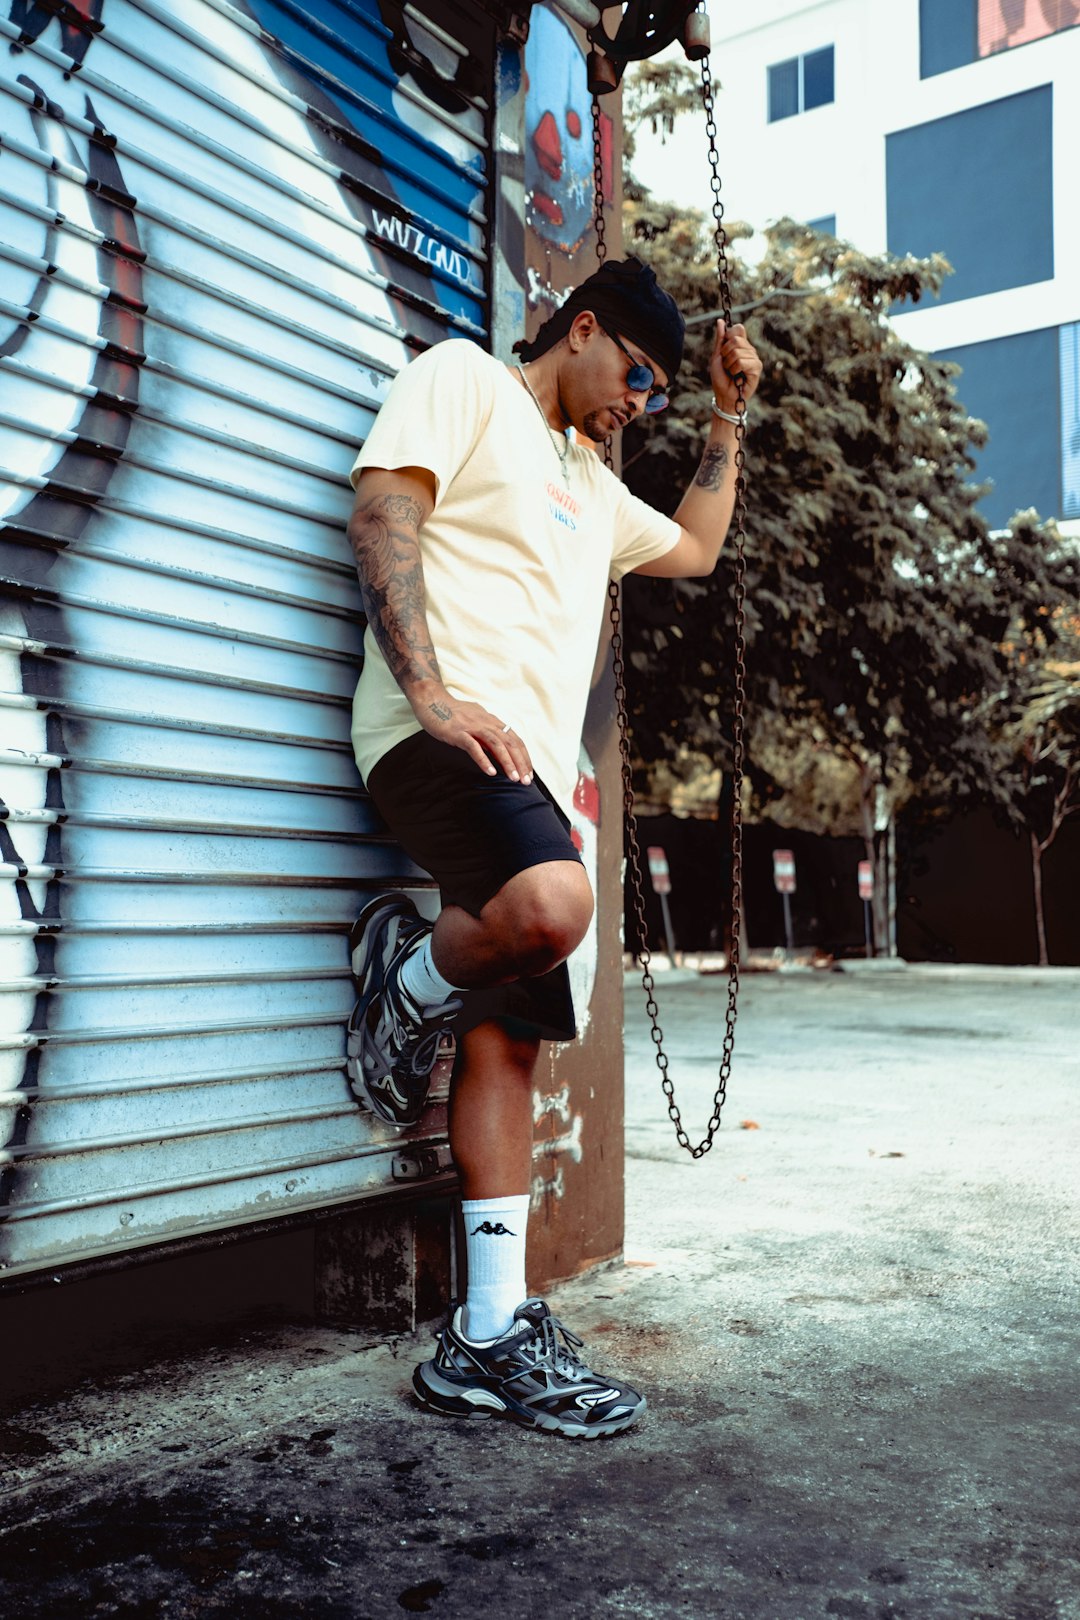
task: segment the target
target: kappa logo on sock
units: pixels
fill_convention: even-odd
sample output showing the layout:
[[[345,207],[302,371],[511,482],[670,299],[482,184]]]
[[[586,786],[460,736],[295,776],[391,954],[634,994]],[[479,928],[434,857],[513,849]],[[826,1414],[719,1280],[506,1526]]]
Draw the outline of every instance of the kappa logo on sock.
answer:
[[[516,1234],[499,1222],[493,1225],[490,1221],[484,1220],[470,1235],[484,1234],[489,1235],[509,1235],[516,1236]]]

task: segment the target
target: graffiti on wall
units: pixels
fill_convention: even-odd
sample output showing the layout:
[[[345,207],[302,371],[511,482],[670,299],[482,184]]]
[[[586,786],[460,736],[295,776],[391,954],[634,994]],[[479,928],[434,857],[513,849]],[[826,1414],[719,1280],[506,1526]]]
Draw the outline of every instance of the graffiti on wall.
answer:
[[[538,1131],[533,1147],[533,1158],[536,1168],[530,1189],[530,1208],[535,1211],[541,1208],[548,1199],[562,1200],[566,1191],[564,1160],[580,1165],[584,1157],[582,1138],[584,1124],[583,1115],[572,1111],[569,1086],[564,1085],[558,1091],[546,1094],[536,1089],[533,1095],[534,1126]]]
[[[329,160],[341,163],[343,129],[350,147],[340,173],[341,203],[366,226],[379,267],[398,289],[417,294],[419,303],[402,307],[414,316],[432,294],[427,277],[433,266],[446,272],[447,284],[439,287],[441,307],[482,331],[484,290],[478,268],[462,247],[482,248],[483,232],[477,217],[477,194],[486,183],[488,163],[483,115],[478,102],[491,71],[485,28],[463,17],[454,19],[454,27],[470,36],[456,45],[446,33],[428,26],[415,7],[391,0],[359,6],[369,22],[357,45],[356,15],[326,0],[316,8],[322,28],[314,29],[290,7],[272,0],[247,0],[247,8],[265,31],[263,43],[278,78],[304,101],[310,138]],[[357,51],[364,55],[364,72],[357,74]]]
[[[0,0],[0,24],[9,47],[0,76],[0,211],[4,216],[0,310],[0,553],[12,586],[0,611],[0,662],[7,699],[0,776],[0,980],[8,983],[0,1057],[0,1202],[11,1203],[40,1085],[63,1080],[65,1059],[49,1034],[102,1019],[140,1020],[136,991],[121,1004],[86,985],[120,971],[111,950],[152,959],[151,946],[117,939],[142,903],[137,889],[71,888],[67,875],[139,864],[109,826],[128,811],[141,758],[161,774],[153,715],[179,713],[168,760],[206,765],[191,739],[256,711],[240,688],[264,681],[286,689],[303,641],[325,633],[339,657],[328,702],[348,695],[360,636],[346,612],[323,625],[302,606],[313,581],[287,556],[303,552],[320,526],[339,536],[348,506],[343,475],[372,410],[409,354],[454,330],[484,336],[482,195],[488,169],[482,111],[467,98],[486,65],[479,40],[456,47],[395,0],[367,7],[367,33],[325,0],[315,29],[293,7],[251,0],[243,16],[197,0],[178,0],[160,17],[118,0],[60,9]],[[276,857],[276,844],[219,844],[206,832],[170,832],[161,880],[206,867],[206,887],[182,927],[220,916],[212,888],[218,868]],[[177,1029],[209,1007],[221,1026],[249,1011],[250,991],[240,983],[174,995]],[[269,780],[283,767],[281,749],[221,738],[218,771]],[[263,887],[241,902],[232,888],[225,911],[277,926],[285,902]],[[189,677],[220,649],[235,610],[237,639],[225,655],[228,701]],[[314,702],[281,717],[281,729],[321,736],[322,713]],[[218,822],[242,821],[244,812],[203,788]],[[81,1047],[80,1075],[109,1074],[107,1057]],[[347,713],[333,709],[325,733],[347,743]],[[177,890],[156,889],[149,904],[175,914]],[[315,852],[314,878],[335,858],[327,844]],[[165,684],[171,664],[189,670],[187,681]],[[245,596],[229,598],[231,567]],[[247,531],[264,550],[242,550]],[[280,989],[281,1023],[292,1006]],[[183,945],[198,966],[198,940]],[[287,937],[277,967],[289,968]]]
[[[583,742],[579,757],[579,774],[574,793],[571,838],[581,857],[595,895],[598,891],[599,879],[598,844],[600,819],[600,794],[594,765]],[[586,1033],[590,1020],[590,1009],[597,976],[599,945],[597,914],[594,910],[593,921],[585,938],[569,960],[569,970],[580,1038]]]
[[[592,111],[583,46],[561,14],[540,4],[533,11],[525,57],[527,81],[525,175],[526,221],[539,241],[570,259],[591,236],[595,199]],[[610,116],[601,110],[600,123],[601,152],[605,194],[610,204],[613,188],[613,128]],[[542,300],[550,304],[553,290],[547,277],[534,283],[530,305],[535,309]],[[570,285],[580,277],[577,265]]]

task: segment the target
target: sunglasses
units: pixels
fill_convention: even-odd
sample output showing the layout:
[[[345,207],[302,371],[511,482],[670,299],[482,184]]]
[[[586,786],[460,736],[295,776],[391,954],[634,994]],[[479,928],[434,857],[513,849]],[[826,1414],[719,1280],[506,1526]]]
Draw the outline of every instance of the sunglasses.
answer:
[[[654,387],[655,380],[654,373],[649,367],[636,360],[619,337],[605,326],[598,322],[603,332],[612,340],[631,362],[626,379],[626,386],[633,392],[650,392],[644,408],[647,414],[655,414],[664,409],[669,403],[669,398],[666,392],[659,387]]]

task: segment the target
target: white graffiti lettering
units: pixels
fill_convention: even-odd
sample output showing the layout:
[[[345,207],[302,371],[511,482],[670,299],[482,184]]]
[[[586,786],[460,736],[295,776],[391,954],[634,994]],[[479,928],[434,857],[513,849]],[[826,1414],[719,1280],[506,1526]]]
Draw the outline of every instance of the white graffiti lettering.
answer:
[[[568,1154],[573,1162],[581,1164],[583,1157],[583,1150],[581,1140],[583,1124],[582,1115],[575,1115],[570,1130],[560,1135],[541,1139],[535,1142],[533,1148],[533,1159]]]
[[[554,1177],[548,1178],[537,1176],[533,1179],[530,1198],[530,1210],[534,1212],[540,1208],[547,1197],[562,1199],[565,1194],[565,1183],[562,1166],[559,1166]]]
[[[527,267],[526,273],[528,286],[526,291],[530,309],[545,308],[552,314],[559,309],[569,295],[571,289],[559,290],[543,279],[535,269]]]
[[[381,239],[392,243],[463,283],[468,284],[470,280],[469,264],[464,255],[423,232],[416,226],[396,216],[387,216],[373,208],[372,217],[376,235]]]
[[[555,1093],[545,1095],[535,1089],[533,1095],[533,1114],[534,1124],[538,1124],[545,1115],[553,1113],[562,1123],[569,1123],[571,1116],[569,1086],[563,1086],[561,1090]]]

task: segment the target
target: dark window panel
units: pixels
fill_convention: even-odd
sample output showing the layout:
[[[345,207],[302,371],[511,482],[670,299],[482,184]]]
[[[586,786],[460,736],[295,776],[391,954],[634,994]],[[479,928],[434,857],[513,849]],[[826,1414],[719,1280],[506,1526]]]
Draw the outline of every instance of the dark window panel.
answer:
[[[936,251],[944,253],[956,272],[944,282],[940,302],[949,303],[1054,277],[1052,189],[1052,87],[1047,85],[886,136],[888,248],[892,253],[924,256]]]
[[[955,383],[958,396],[970,414],[988,423],[989,442],[977,455],[976,481],[993,480],[993,487],[980,506],[992,527],[1004,527],[1015,511],[1034,506],[1044,518],[1062,515],[1059,350],[1059,328],[1053,327],[937,352],[935,358],[957,362],[963,369]]]
[[[836,218],[835,214],[826,215],[806,221],[809,227],[823,234],[836,235]]]
[[[919,12],[920,28],[920,74],[924,79],[974,62],[977,57],[977,0],[920,0]]]
[[[809,110],[819,106],[830,104],[834,101],[834,46],[829,46],[807,54],[803,57],[803,110]]]
[[[1065,518],[1080,518],[1080,324],[1074,323],[1060,329],[1061,420],[1062,432],[1062,502],[1061,515]]]
[[[773,122],[795,115],[799,110],[799,62],[797,57],[771,66],[768,70],[768,121]]]

